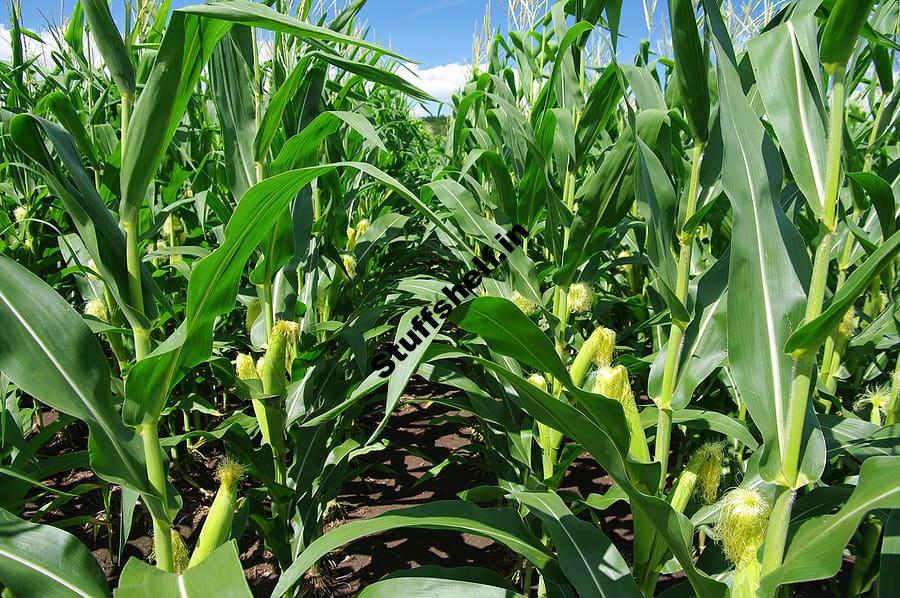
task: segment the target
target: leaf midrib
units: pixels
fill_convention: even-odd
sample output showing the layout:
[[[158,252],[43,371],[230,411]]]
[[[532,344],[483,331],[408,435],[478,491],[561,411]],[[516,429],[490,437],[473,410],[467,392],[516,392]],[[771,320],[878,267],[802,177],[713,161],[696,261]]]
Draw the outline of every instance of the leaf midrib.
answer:
[[[44,567],[30,560],[24,558],[0,548],[0,556],[6,557],[27,567],[54,581],[59,585],[85,598],[91,598],[96,595],[89,592],[76,585],[68,582]]]
[[[792,21],[787,21],[793,60],[792,64],[797,97],[797,106],[803,132],[803,139],[810,157],[810,167],[818,195],[817,201],[820,208],[825,197],[824,184],[821,177],[819,156],[812,142],[811,128],[802,101],[805,96],[802,86],[800,69],[801,59],[795,31]]]
[[[740,149],[742,160],[747,176],[748,187],[751,198],[751,203],[754,225],[754,235],[764,301],[764,311],[766,322],[766,330],[769,338],[768,347],[776,415],[775,420],[777,434],[779,442],[779,450],[783,451],[786,443],[783,419],[783,391],[778,374],[779,369],[777,349],[780,345],[777,341],[771,311],[771,302],[762,236],[760,234],[761,228],[759,210],[753,179],[743,141],[737,144]],[[737,125],[732,114],[731,118],[733,127],[737,132]],[[737,139],[741,139],[739,134]]]
[[[111,441],[113,448],[135,481],[141,479],[141,473],[135,471],[130,459],[117,441],[118,437],[109,427],[104,418],[100,417],[91,403],[74,381],[65,370],[54,354],[50,350],[48,346],[43,342],[29,323],[10,301],[6,294],[0,289],[0,298],[3,302],[19,321],[23,327],[61,375],[67,384],[81,403],[88,411],[96,424],[100,426],[103,431]]]
[[[596,588],[600,591],[601,595],[606,595],[603,591],[603,587],[594,570],[581,548],[562,521],[553,510],[551,506],[540,496],[537,495],[533,498],[540,503],[557,522],[562,530],[582,561],[586,570],[589,572]]]

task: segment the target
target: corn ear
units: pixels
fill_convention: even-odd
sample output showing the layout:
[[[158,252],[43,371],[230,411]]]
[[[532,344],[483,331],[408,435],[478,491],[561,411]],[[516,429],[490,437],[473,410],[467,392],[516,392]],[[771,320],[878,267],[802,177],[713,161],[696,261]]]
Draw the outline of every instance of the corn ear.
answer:
[[[759,491],[737,488],[728,493],[722,500],[719,518],[715,528],[726,558],[739,569],[757,561],[756,555],[757,551],[764,541],[771,505],[768,499]]]
[[[268,395],[281,395],[286,385],[285,373],[294,357],[295,347],[299,333],[299,326],[294,322],[279,320],[273,326],[269,341],[269,346],[259,372],[263,385],[264,392]]]
[[[601,367],[610,366],[615,346],[616,334],[613,330],[601,326],[596,328],[590,336],[583,343],[570,368],[570,376],[574,384],[580,386],[591,363]]]
[[[710,504],[716,500],[720,480],[723,457],[722,443],[706,443],[693,453],[688,462],[686,469],[682,473],[671,495],[670,502],[675,510],[683,512],[693,495],[699,494],[704,503]]]
[[[633,392],[630,387],[627,370],[622,364],[610,367],[603,367],[597,370],[593,386],[593,392],[617,401],[622,405],[630,433],[629,455],[640,462],[650,462],[650,456],[645,433],[640,418]]]
[[[584,283],[575,283],[569,287],[567,298],[567,305],[569,313],[573,314],[586,312],[590,310],[594,300],[594,294],[590,286]]]
[[[237,484],[244,475],[244,468],[238,463],[226,458],[218,467],[216,474],[220,484],[212,505],[203,524],[197,544],[191,556],[188,567],[196,566],[212,553],[216,549],[227,541],[230,536],[237,496]]]

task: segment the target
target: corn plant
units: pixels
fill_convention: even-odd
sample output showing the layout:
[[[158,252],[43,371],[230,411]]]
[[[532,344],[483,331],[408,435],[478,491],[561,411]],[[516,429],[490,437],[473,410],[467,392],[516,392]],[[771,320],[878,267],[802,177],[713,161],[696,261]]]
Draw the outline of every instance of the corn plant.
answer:
[[[633,60],[620,58],[621,1],[509,2],[510,32],[495,34],[486,15],[470,79],[454,97],[447,132],[438,138],[410,114],[409,101],[433,99],[397,73],[405,58],[368,40],[358,20],[362,1],[339,7],[309,2],[216,2],[169,11],[168,3],[130,2],[119,26],[107,2],[79,0],[54,49],[29,58],[17,4],[11,11],[12,62],[0,64],[1,227],[0,286],[0,584],[13,595],[109,595],[110,586],[87,547],[67,530],[83,524],[105,532],[117,557],[147,516],[153,554],[119,563],[116,595],[254,593],[241,572],[240,541],[257,538],[271,552],[279,577],[272,596],[335,594],[325,556],[357,538],[400,528],[448,530],[483,536],[508,549],[514,564],[499,577],[496,563],[390,573],[359,594],[598,596],[776,596],[818,579],[835,595],[894,595],[900,486],[896,480],[900,377],[897,279],[898,93],[895,80],[900,4],[895,0],[757,3],[669,0],[665,24],[658,3],[644,2],[649,29],[666,33],[641,43]],[[343,486],[395,447],[382,439],[414,376],[441,392],[427,398],[464,414],[492,483],[459,490],[459,500],[432,501],[331,527]],[[190,539],[177,531],[186,514],[179,491],[207,479],[207,515]],[[88,521],[59,521],[54,513],[97,493],[103,509]],[[49,480],[68,470],[90,470],[92,477],[65,491]],[[572,491],[573,470],[585,468],[610,484]],[[630,541],[618,540],[607,523],[623,512]],[[506,246],[510,230],[524,230],[519,246]],[[382,371],[377,358],[407,352]],[[53,453],[61,436],[76,450]]]
[[[22,188],[58,219],[57,199],[76,229],[56,252],[78,272],[87,321],[41,280],[6,256],[5,315],[10,320],[2,370],[20,391],[66,415],[47,434],[76,418],[90,428],[90,467],[102,479],[122,486],[122,517],[129,522],[138,496],[153,518],[154,561],[162,572],[183,574],[184,583],[208,582],[212,564],[193,576],[186,570],[211,560],[234,569],[237,558],[231,538],[238,483],[244,468],[264,486],[263,495],[243,506],[280,560],[286,562],[322,528],[318,521],[356,456],[378,447],[374,437],[354,440],[347,425],[328,415],[315,424],[300,421],[303,416],[341,402],[340,394],[312,395],[304,382],[341,374],[331,382],[350,386],[336,359],[353,360],[342,340],[377,322],[377,313],[336,312],[343,294],[354,290],[353,279],[376,252],[362,229],[346,247],[346,220],[335,219],[352,196],[356,222],[377,210],[362,176],[372,176],[426,214],[429,210],[395,178],[365,161],[387,148],[365,116],[351,110],[360,97],[384,95],[382,87],[428,98],[378,61],[391,53],[341,30],[352,30],[359,2],[336,16],[329,26],[313,25],[262,5],[235,3],[189,7],[170,14],[144,4],[120,34],[105,2],[80,3],[69,30],[75,30],[64,64],[85,63],[80,27],[87,26],[110,74],[88,71],[88,94],[74,96],[76,105],[96,103],[101,113],[83,121],[64,89],[70,82],[47,70],[32,89],[19,89],[33,103],[4,112],[10,155],[15,155]],[[172,528],[182,502],[167,473],[169,457],[164,450],[221,437],[240,464],[219,466],[220,487],[192,554]],[[246,401],[249,418],[231,417],[213,431],[190,428],[198,419],[172,390],[190,388],[191,370],[207,362],[238,394],[222,402]],[[223,368],[213,342],[215,320],[233,310],[248,260],[259,262],[247,280],[257,291],[248,299],[247,346],[265,353],[258,367]],[[46,555],[13,552],[9,585],[18,592],[29,584],[28,566],[49,571],[43,584],[79,592],[65,583],[56,550],[46,550],[63,532],[25,527],[21,533],[38,539]],[[123,571],[119,590],[144,583],[148,575],[164,584],[180,583],[133,562]],[[119,384],[112,384],[107,361],[89,324],[104,338],[115,357]],[[274,57],[264,62],[254,37],[273,29]],[[324,374],[309,360],[297,360],[301,327],[308,352],[323,355]],[[98,570],[81,560],[79,571],[92,585],[83,587],[89,596],[98,593]],[[151,274],[153,268],[174,273],[160,286]],[[24,227],[34,226],[28,212],[40,210],[38,203],[18,218]],[[184,414],[182,432],[160,439],[160,430],[172,431]],[[49,308],[54,314],[37,328],[30,323]],[[19,245],[36,256],[42,251],[26,238]],[[302,90],[306,103],[290,106],[287,100]],[[375,218],[372,233],[385,234],[387,226]],[[114,126],[94,122],[109,111]],[[206,412],[215,411],[215,397],[205,397]],[[406,179],[395,161],[384,165]],[[146,259],[140,254],[146,241],[153,245]],[[256,447],[251,439],[258,429],[261,443]],[[368,115],[386,120],[376,107]],[[15,69],[28,67],[19,56]],[[363,250],[357,263],[354,245]]]
[[[668,4],[675,62],[654,63],[645,45],[633,65],[615,63],[587,69],[584,40],[603,14],[615,45],[617,9],[614,3],[558,4],[530,31],[494,41],[489,67],[460,93],[446,147],[452,162],[428,188],[475,250],[493,245],[494,230],[517,222],[538,233],[499,277],[485,279],[483,295],[456,309],[451,320],[471,335],[440,349],[418,370],[425,378],[461,389],[466,407],[481,421],[497,464],[498,486],[465,494],[472,501],[498,500],[509,506],[476,510],[465,502],[419,507],[344,526],[313,545],[290,567],[280,588],[329,550],[354,537],[401,525],[439,527],[470,517],[457,527],[489,536],[522,556],[525,594],[537,569],[539,595],[555,595],[572,586],[579,595],[654,595],[660,572],[682,571],[696,595],[772,595],[780,586],[834,575],[848,541],[857,556],[849,591],[858,595],[873,586],[877,545],[886,515],[863,521],[866,511],[894,508],[897,492],[888,475],[894,458],[847,453],[843,440],[834,446],[836,429],[858,420],[852,409],[870,410],[872,426],[847,441],[862,443],[890,414],[888,392],[863,394],[862,378],[884,384],[895,368],[895,355],[855,375],[841,374],[847,398],[835,392],[844,349],[855,344],[858,357],[888,333],[896,251],[896,205],[888,181],[874,174],[892,128],[882,120],[895,95],[888,70],[895,47],[897,4],[836,3],[823,11],[799,2],[782,7],[739,55],[717,4],[703,1],[700,21],[691,2]],[[595,527],[571,513],[607,507],[618,499],[631,503],[635,538],[629,563]],[[565,501],[556,491],[572,459],[585,449],[616,483],[608,493]],[[861,119],[846,119],[847,98],[869,98],[877,108]],[[850,482],[856,489],[838,504],[822,504],[827,489]],[[638,401],[630,374],[643,374],[651,404]],[[614,359],[612,345],[624,338],[643,341]],[[460,351],[471,354],[471,370],[462,371],[450,362]],[[721,493],[723,466],[736,489]],[[861,323],[872,335],[854,344]]]

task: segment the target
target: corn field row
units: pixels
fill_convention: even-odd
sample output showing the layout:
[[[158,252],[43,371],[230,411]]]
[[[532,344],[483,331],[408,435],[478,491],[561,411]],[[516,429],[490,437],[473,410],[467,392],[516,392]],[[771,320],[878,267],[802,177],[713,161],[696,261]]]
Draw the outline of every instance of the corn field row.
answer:
[[[366,0],[343,3],[280,0],[211,2],[172,10],[169,1],[129,0],[121,24],[106,0],[79,0],[51,49],[34,57],[16,4],[11,4],[11,60],[0,63],[0,583],[4,597],[345,596],[333,567],[352,544],[387,533],[425,541],[437,532],[481,537],[495,551],[474,564],[451,552],[441,565],[383,571],[370,584],[354,580],[358,596],[512,597],[693,596],[697,597],[900,596],[900,261],[900,90],[898,86],[899,0],[669,1],[643,3],[648,29],[667,31],[625,59],[619,49],[622,0],[509,2],[509,32],[497,34],[488,15],[474,38],[472,75],[452,101],[445,131],[413,116],[411,103],[434,101],[401,71],[413,59],[371,41],[358,14]],[[350,484],[392,464],[400,481],[403,458],[391,435],[401,409],[435,405],[471,433],[451,461],[479,474],[447,498],[378,511],[365,517],[340,517],[342,494]],[[274,572],[269,579],[250,578],[249,546],[261,546]],[[435,463],[423,480],[452,486],[446,463]],[[586,489],[571,482],[576,470],[593,476]],[[153,538],[145,551],[133,553],[138,537]]]

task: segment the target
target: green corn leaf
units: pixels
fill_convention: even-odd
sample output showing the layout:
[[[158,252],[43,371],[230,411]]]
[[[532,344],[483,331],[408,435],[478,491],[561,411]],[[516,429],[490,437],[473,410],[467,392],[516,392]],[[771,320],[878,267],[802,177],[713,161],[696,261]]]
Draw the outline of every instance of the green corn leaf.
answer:
[[[855,347],[864,347],[870,344],[879,349],[888,349],[896,346],[900,336],[900,302],[895,302],[878,315],[873,320],[869,326],[851,339],[850,346]]]
[[[660,88],[659,83],[650,72],[648,69],[635,66],[622,64],[620,68],[626,79],[635,97],[636,102],[641,111],[652,110],[667,111],[666,101]]]
[[[642,140],[638,139],[637,165],[635,177],[635,195],[640,212],[647,224],[646,254],[651,266],[656,274],[663,295],[672,313],[682,317],[678,318],[685,323],[688,319],[687,308],[682,305],[675,294],[677,271],[677,260],[674,248],[676,219],[678,215],[678,202],[675,191],[661,162]]]
[[[599,78],[594,82],[587,100],[576,131],[576,163],[580,165],[596,141],[599,134],[607,125],[615,113],[615,109],[622,97],[623,93],[617,65],[611,63],[603,71]]]
[[[83,56],[83,45],[85,29],[84,26],[84,11],[82,5],[81,0],[77,0],[69,17],[69,21],[64,33],[63,37],[73,52],[80,56]]]
[[[257,247],[268,237],[277,220],[284,215],[299,191],[317,177],[343,166],[355,169],[372,177],[395,191],[454,239],[455,235],[433,212],[399,182],[369,164],[361,163],[338,163],[290,171],[262,181],[249,190],[235,210],[225,229],[225,240],[217,250],[194,265],[188,287],[184,321],[174,333],[152,353],[133,367],[126,382],[126,397],[122,417],[131,425],[157,421],[165,405],[169,392],[188,370],[205,360],[211,354],[213,326],[216,318],[229,312],[234,306],[244,267]],[[466,246],[458,240],[460,248]]]
[[[151,72],[135,105],[123,150],[124,154],[120,175],[121,193],[119,220],[126,223],[134,218],[141,206],[150,183],[156,175],[156,171],[182,117],[203,69],[218,42],[230,30],[231,24],[219,20],[205,21],[196,16],[175,11],[172,16],[156,56]]]
[[[238,1],[187,7],[173,13],[156,57],[152,72],[135,106],[126,146],[121,176],[122,192],[119,220],[126,221],[132,218],[141,205],[148,186],[183,115],[203,68],[219,41],[235,23],[270,29],[305,39],[340,42],[369,49],[398,58],[402,57],[363,40],[311,25],[279,13],[261,4]],[[342,64],[346,68],[349,61],[329,55],[328,59]],[[378,69],[365,65],[366,71],[375,76]],[[256,154],[261,155],[262,144],[256,141]],[[377,76],[390,77],[383,73]]]
[[[451,320],[465,330],[477,334],[486,340],[494,350],[513,357],[519,362],[537,370],[548,373],[555,378],[562,380],[569,380],[568,371],[560,359],[550,339],[511,301],[496,297],[480,297],[460,305],[451,316]]]
[[[460,101],[458,106],[448,142],[453,149],[455,155],[459,156],[462,152],[462,145],[466,138],[465,133],[472,130],[466,127],[467,119],[469,112],[475,110],[478,103],[483,102],[486,96],[485,92],[481,90],[474,90],[463,97]]]
[[[170,389],[185,374],[185,370],[203,361],[210,354],[212,346],[212,329],[215,318],[233,309],[242,272],[252,253],[269,234],[277,218],[283,215],[298,191],[319,175],[332,170],[333,165],[286,173],[258,183],[246,193],[229,221],[225,231],[225,241],[216,251],[195,264],[188,287],[185,315],[182,325],[162,344],[146,358],[134,365],[126,382],[126,398],[122,417],[131,425],[157,421],[166,401]]]
[[[669,0],[669,14],[672,36],[672,44],[676,59],[675,77],[685,109],[685,113],[695,141],[705,143],[709,133],[708,124],[710,113],[709,87],[708,78],[709,62],[700,39],[692,0]]]
[[[130,308],[125,240],[124,235],[98,193],[91,177],[81,162],[72,137],[62,128],[55,124],[38,117],[27,114],[14,116],[10,123],[10,134],[14,142],[39,167],[48,185],[60,199],[78,231],[80,237],[109,290],[130,321],[143,322],[145,317],[154,318],[157,312],[154,298],[164,305],[168,305],[168,300],[159,288],[146,267],[142,265],[142,287],[144,291],[145,314],[141,314]],[[71,175],[74,186],[68,182],[59,169],[57,161],[50,156],[42,141],[43,136],[47,137]]]
[[[341,11],[329,25],[329,28],[335,31],[341,31],[348,27],[352,27],[353,20],[365,4],[366,0],[355,0],[355,1],[347,3],[346,7]]]
[[[560,567],[581,596],[639,597],[641,594],[622,556],[609,539],[591,523],[578,519],[556,493],[513,491],[509,494],[520,503],[527,506],[534,515],[542,521],[557,550]]]
[[[508,231],[496,223],[482,216],[478,205],[472,194],[458,182],[448,179],[444,179],[424,185],[423,199],[427,202],[432,194],[443,206],[449,210],[464,233],[473,237],[480,243],[491,247],[501,254],[507,253],[495,236],[499,234],[504,235]],[[510,269],[518,275],[517,279],[525,297],[539,305],[542,305],[540,286],[535,273],[536,269],[535,265],[525,252],[518,248],[506,256]]]
[[[687,519],[664,501],[652,495],[659,486],[659,464],[641,464],[628,460],[629,435],[624,413],[618,402],[582,390],[573,384],[551,341],[510,301],[494,297],[480,297],[461,305],[450,318],[462,328],[483,338],[493,350],[559,379],[577,403],[577,408],[542,391],[519,375],[496,363],[477,357],[473,359],[511,384],[515,389],[523,408],[535,419],[563,433],[583,446],[627,493],[633,506],[649,519],[653,526],[671,548],[696,591],[702,596],[723,596],[726,588],[694,567],[690,549],[691,527]]]
[[[272,162],[271,169],[274,174],[280,174],[287,171],[312,166],[315,161],[321,142],[328,136],[338,131],[343,123],[357,132],[373,146],[385,150],[384,144],[371,124],[364,116],[356,113],[344,111],[328,111],[318,115],[299,133],[288,140],[283,146],[276,159]]]
[[[377,53],[395,58],[404,62],[410,62],[405,57],[359,37],[349,36],[328,28],[315,26],[277,11],[264,4],[239,0],[210,4],[197,4],[178,9],[174,14],[182,13],[202,16],[211,19],[261,28],[296,36],[302,39],[306,39],[345,44],[349,46],[369,49]]]
[[[569,245],[566,249],[559,272],[554,275],[554,283],[566,286],[573,280],[577,271],[586,258],[597,252],[605,227],[615,227],[624,216],[634,200],[634,181],[637,152],[634,133],[629,127],[616,142],[597,170],[581,183],[577,195],[579,206],[571,225]],[[637,135],[652,148],[658,146],[658,140],[667,126],[666,112],[655,110],[640,112],[637,119]]]
[[[883,238],[887,239],[893,234],[896,224],[894,192],[890,184],[878,175],[867,172],[847,173],[849,179],[864,189],[869,196],[877,214]]]
[[[383,431],[388,424],[389,418],[398,405],[402,394],[416,370],[426,351],[436,337],[440,329],[439,325],[429,331],[415,348],[407,354],[406,358],[396,365],[396,369],[388,379],[388,385],[385,403],[385,412],[377,428],[371,435],[367,443],[372,443]],[[399,322],[396,332],[394,342],[396,343],[410,331],[412,319],[418,315],[421,309],[420,307],[413,307],[405,312]]]
[[[536,103],[532,115],[532,119],[539,119],[553,107],[570,109],[574,107],[581,108],[583,98],[579,88],[579,81],[571,49],[578,39],[593,29],[592,23],[581,21],[569,27],[566,22],[563,3],[556,3],[551,6],[552,19],[556,33],[559,37],[559,42],[549,77],[545,84],[544,91]],[[555,104],[550,103],[555,99]]]
[[[744,424],[730,416],[715,411],[696,409],[681,409],[673,412],[672,421],[676,424],[682,424],[689,428],[700,430],[711,430],[720,434],[729,439],[734,439],[739,441],[753,452],[760,446],[758,442]],[[657,425],[658,409],[653,406],[648,406],[641,413],[641,424],[647,430]]]
[[[135,91],[135,73],[123,40],[116,26],[109,9],[109,4],[107,0],[81,0],[81,5],[86,20],[91,30],[92,36],[122,96],[133,96]]]
[[[892,54],[885,45],[870,43],[869,48],[872,54],[872,58],[876,71],[882,92],[886,95],[890,95],[894,88],[894,79],[892,61]]]
[[[80,315],[47,285],[23,267],[5,256],[0,256],[0,324],[5,332],[0,343],[0,370],[21,389],[47,405],[85,422],[90,430],[89,445],[92,467],[103,479],[132,488],[143,494],[149,508],[161,519],[169,520],[168,513],[179,506],[180,500],[172,487],[168,491],[174,502],[164,508],[147,480],[142,441],[133,430],[125,426],[118,414],[111,394],[108,364],[96,339]]]
[[[300,59],[285,81],[269,99],[268,104],[256,131],[253,143],[253,152],[254,160],[259,161],[264,159],[281,124],[287,106],[298,94],[305,99],[299,102],[300,106],[306,106],[308,102],[321,102],[321,87],[312,84],[322,72],[317,70],[309,54]]]
[[[438,101],[434,97],[420,89],[396,73],[364,62],[349,59],[339,55],[313,50],[310,54],[339,69],[358,75],[364,79],[401,92],[413,98],[426,102]]]
[[[724,597],[728,591],[724,585],[712,579],[694,566],[691,550],[692,527],[689,520],[663,500],[649,493],[658,486],[658,464],[638,464],[627,460],[627,438],[624,446],[610,434],[613,430],[628,431],[621,407],[616,403],[618,413],[601,418],[595,416],[589,419],[582,411],[545,393],[520,376],[493,362],[479,358],[473,359],[514,386],[523,408],[537,420],[559,431],[582,445],[610,475],[628,496],[633,509],[648,521],[669,546],[699,596]],[[588,401],[612,401],[569,387],[569,391],[575,394],[581,408],[589,406]]]
[[[395,598],[399,596],[439,596],[443,598],[525,598],[521,594],[505,588],[491,585],[445,578],[446,572],[440,571],[441,577],[397,577],[381,581],[365,586],[356,598]]]
[[[476,149],[470,152],[460,173],[467,174],[470,165],[478,164],[489,173],[497,193],[500,197],[502,212],[511,218],[517,217],[518,207],[518,195],[510,173],[502,157],[497,152],[480,149]],[[528,227],[528,222],[516,220],[524,226]]]
[[[760,469],[764,480],[773,481],[780,477],[782,455],[787,439],[786,423],[794,360],[780,350],[796,325],[802,320],[806,304],[805,282],[811,277],[809,261],[802,238],[781,209],[780,190],[783,173],[777,150],[757,118],[743,92],[738,72],[717,37],[718,73],[722,135],[724,143],[723,184],[734,210],[727,304],[728,353],[730,366],[742,398],[764,439]],[[807,413],[800,466],[801,478],[812,481],[818,479],[825,465],[824,442],[810,404]]]
[[[693,308],[695,314],[685,330],[681,353],[677,368],[675,386],[672,399],[672,408],[677,411],[687,406],[696,388],[722,364],[727,355],[727,313],[728,255],[726,254],[701,276],[697,284]],[[658,397],[661,393],[662,378],[667,347],[663,347],[658,353],[651,367],[648,383],[648,392],[651,397]]]
[[[367,80],[382,84],[390,88],[398,90],[412,97],[425,101],[434,101],[432,97],[411,84],[395,73],[367,64],[320,51],[311,51],[304,55],[285,82],[272,96],[255,137],[254,146],[255,160],[262,160],[268,150],[277,131],[289,102],[293,102],[298,89],[308,82],[310,70],[320,68],[314,58],[348,72],[356,74]]]
[[[62,491],[62,490],[50,487],[44,484],[39,480],[19,470],[0,466],[0,475],[7,476],[26,482],[30,485],[53,494],[70,498],[77,498],[78,495]]]
[[[53,92],[42,98],[38,105],[39,110],[42,105],[46,105],[60,123],[73,138],[78,148],[95,168],[100,167],[96,151],[80,117],[76,111],[69,97],[61,92]]]
[[[289,590],[318,559],[339,547],[360,538],[376,533],[401,528],[450,530],[482,536],[500,543],[524,557],[537,567],[549,580],[558,582],[563,580],[556,561],[523,522],[514,510],[506,508],[482,508],[464,501],[434,501],[420,506],[390,511],[368,519],[349,522],[339,526],[312,542],[283,573],[272,593],[273,598],[280,596]]]
[[[832,69],[836,66],[846,66],[874,4],[874,0],[836,0],[827,20],[823,34],[820,49],[820,59],[827,69]]]
[[[110,595],[105,576],[94,557],[82,543],[69,533],[51,526],[36,524],[22,520],[0,507],[0,579],[7,590],[13,592],[17,598],[69,598],[73,596],[84,598],[100,598]]]
[[[900,588],[900,510],[892,510],[885,525],[883,542],[882,542],[878,584],[879,590],[887,588],[889,592]]]
[[[900,250],[900,230],[876,248],[876,250],[862,265],[853,272],[844,284],[834,295],[828,307],[820,316],[797,329],[787,340],[784,346],[785,353],[792,353],[800,350],[815,351],[835,328],[851,305],[866,289],[874,278],[891,263]]]
[[[223,137],[225,168],[235,205],[248,189],[257,182],[253,145],[256,129],[253,66],[254,52],[252,31],[248,27],[237,26],[224,36],[210,58],[209,67],[211,89]]]
[[[900,456],[872,457],[864,462],[860,471],[857,486],[848,500],[835,514],[821,515],[804,520],[790,538],[781,566],[760,581],[760,591],[771,593],[780,585],[833,577],[839,570],[844,550],[865,515],[875,509],[900,509],[900,479],[897,475],[897,469],[900,464]]]
[[[250,598],[252,595],[244,575],[236,542],[232,540],[222,545],[199,564],[186,570],[181,574],[169,573],[148,564],[136,558],[129,559],[123,570],[114,594],[115,598],[153,598],[161,596],[177,596],[181,598],[220,598],[224,596],[231,598]]]
[[[813,16],[790,20],[752,39],[749,44],[749,53],[758,84],[757,88],[765,106],[768,120],[774,128],[795,180],[806,198],[808,205],[820,218],[824,216],[827,144],[823,98],[823,85],[815,52],[816,36],[816,22]]]

